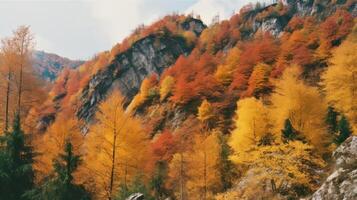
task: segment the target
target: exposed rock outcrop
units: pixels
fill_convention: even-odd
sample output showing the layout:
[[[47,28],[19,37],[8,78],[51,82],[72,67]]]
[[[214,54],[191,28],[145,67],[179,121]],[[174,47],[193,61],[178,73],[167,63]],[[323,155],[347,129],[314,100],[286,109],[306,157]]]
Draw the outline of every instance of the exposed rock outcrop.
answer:
[[[343,144],[339,146],[333,154],[333,158],[335,159],[335,165],[334,170],[330,176],[326,180],[320,188],[312,195],[311,200],[348,200],[357,199],[357,136],[352,136],[346,140]]]
[[[126,98],[128,103],[139,90],[142,81],[149,75],[154,73],[160,75],[164,70],[166,68],[175,63],[176,59],[181,55],[189,53],[191,49],[183,38],[181,37],[163,33],[156,33],[148,36],[136,42],[126,51],[117,55],[111,64],[93,76],[86,87],[84,88],[80,97],[81,101],[77,111],[77,117],[86,121],[89,122],[96,110],[99,102],[105,98],[109,91],[118,89]],[[199,20],[191,18],[190,20],[187,20],[181,24],[183,29],[192,31],[198,35],[203,31],[206,26]]]

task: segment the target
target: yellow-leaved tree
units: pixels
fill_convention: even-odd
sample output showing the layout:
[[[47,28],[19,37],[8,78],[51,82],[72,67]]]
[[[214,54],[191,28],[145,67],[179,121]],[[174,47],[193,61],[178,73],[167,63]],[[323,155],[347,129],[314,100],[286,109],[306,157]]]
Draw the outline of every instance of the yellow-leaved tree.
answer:
[[[211,192],[220,187],[220,180],[218,167],[219,161],[220,152],[220,148],[217,133],[212,133],[207,136],[201,134],[197,134],[194,140],[195,142],[193,146],[192,151],[188,153],[187,158],[188,167],[187,169],[188,179],[187,183],[188,195],[193,199],[211,199],[213,195]]]
[[[225,196],[234,197],[241,199],[253,199],[258,198],[269,199],[273,199],[287,191],[291,196],[301,195],[299,188],[305,191],[316,189],[317,184],[314,181],[322,178],[311,169],[321,169],[325,164],[316,150],[314,146],[297,140],[293,141],[283,142],[281,131],[284,128],[279,121],[275,121],[273,117],[276,108],[271,109],[260,101],[254,98],[249,98],[238,101],[236,127],[231,136],[229,144],[233,150],[232,161],[240,167],[244,182],[240,185],[238,184],[235,191],[218,195],[217,199],[225,198]],[[277,104],[273,101],[274,105],[290,106],[286,104]]]
[[[269,82],[269,78],[271,70],[271,66],[268,65],[264,63],[258,63],[254,68],[254,69],[249,79],[248,84],[248,88],[246,92],[248,96],[253,96],[257,97],[261,95],[262,94],[266,94],[270,92],[273,85]]]
[[[113,199],[117,193],[121,184],[126,188],[134,179],[141,175],[150,174],[149,170],[151,170],[150,162],[151,152],[149,148],[149,138],[145,133],[140,121],[123,110],[123,98],[119,92],[114,92],[99,106],[99,110],[96,114],[96,121],[94,125],[90,127],[90,131],[85,141],[86,151],[85,160],[85,165],[96,184],[96,199]]]
[[[229,143],[235,153],[231,158],[235,163],[240,163],[245,162],[245,156],[251,156],[246,153],[256,146],[262,143],[269,143],[270,138],[272,137],[271,132],[271,126],[269,112],[268,108],[265,107],[261,101],[254,98],[244,98],[246,99],[239,100],[237,104],[237,113],[236,111],[237,118],[235,122],[236,129],[232,133]]]
[[[49,174],[53,170],[53,166],[52,162],[58,155],[58,154],[62,153],[65,148],[66,141],[70,141],[73,146],[73,150],[77,155],[82,153],[82,149],[84,140],[84,137],[80,131],[80,123],[75,119],[71,119],[60,117],[49,127],[45,133],[37,136],[34,140],[34,146],[36,152],[40,154],[35,158],[35,162],[34,167],[37,172],[37,179],[41,180],[43,178]]]
[[[235,47],[231,49],[228,54],[224,64],[217,67],[217,71],[215,73],[215,77],[221,84],[225,85],[229,85],[232,81],[234,72],[238,65],[241,52],[238,47]]]
[[[165,76],[165,77],[162,81],[162,82],[160,86],[160,100],[162,101],[166,99],[172,92],[173,88],[175,82],[173,77],[168,75],[169,76]]]
[[[354,134],[357,134],[357,53],[357,25],[352,32],[346,40],[336,49],[331,60],[331,64],[323,75],[322,77],[323,81],[322,83],[325,87],[326,97],[328,103],[344,114],[348,119],[353,129]]]
[[[213,108],[211,104],[212,103],[210,103],[206,100],[204,100],[201,104],[199,108],[198,109],[198,114],[197,118],[203,123],[204,123],[212,118],[213,118],[214,114],[213,112]]]
[[[320,94],[317,88],[306,85],[303,81],[299,79],[300,74],[300,70],[296,65],[285,70],[281,79],[276,84],[276,89],[271,98],[273,103],[272,115],[276,121],[275,132],[279,133],[284,126],[285,120],[289,119],[293,128],[297,131],[298,135],[322,152],[326,150],[326,146],[330,141],[330,135],[327,131],[327,127],[325,123],[325,118],[327,111],[327,106]]]

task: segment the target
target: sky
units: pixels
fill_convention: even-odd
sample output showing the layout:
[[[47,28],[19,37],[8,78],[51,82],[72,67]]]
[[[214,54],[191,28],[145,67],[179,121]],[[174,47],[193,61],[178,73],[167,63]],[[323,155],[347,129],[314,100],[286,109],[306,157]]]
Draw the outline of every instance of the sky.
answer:
[[[36,49],[48,52],[53,53],[73,59],[89,59],[98,52],[108,50],[127,36],[139,25],[143,24],[147,25],[168,14],[174,13],[190,13],[199,14],[205,23],[209,24],[214,16],[219,15],[221,19],[229,18],[234,12],[238,12],[241,7],[251,2],[255,3],[258,0],[0,0],[0,39],[11,35],[14,29],[21,25],[29,25],[35,37],[36,45]]]

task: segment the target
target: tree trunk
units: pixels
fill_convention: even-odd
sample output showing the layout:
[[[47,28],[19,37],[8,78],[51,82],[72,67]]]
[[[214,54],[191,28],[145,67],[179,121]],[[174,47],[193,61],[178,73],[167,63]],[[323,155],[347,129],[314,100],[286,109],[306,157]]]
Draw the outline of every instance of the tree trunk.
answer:
[[[9,70],[7,80],[6,97],[5,114],[5,132],[8,131],[9,123],[9,107],[10,91],[11,87],[10,84],[11,74]]]
[[[184,200],[183,193],[184,188],[183,173],[183,155],[181,151],[180,156],[180,200]]]
[[[111,200],[112,198],[113,187],[114,181],[115,162],[116,156],[116,136],[117,138],[116,130],[114,130],[113,142],[112,155],[112,161],[110,181],[109,195],[108,199]]]

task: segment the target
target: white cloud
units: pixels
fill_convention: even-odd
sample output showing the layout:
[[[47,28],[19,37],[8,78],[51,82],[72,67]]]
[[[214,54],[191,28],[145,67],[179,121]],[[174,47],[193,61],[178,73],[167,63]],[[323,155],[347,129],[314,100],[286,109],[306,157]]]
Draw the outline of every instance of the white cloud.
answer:
[[[238,12],[242,6],[246,5],[250,3],[256,3],[257,1],[264,2],[269,2],[272,0],[199,0],[185,11],[187,12],[185,13],[190,13],[199,14],[201,18],[206,24],[210,24],[214,16],[219,15],[220,19],[227,19],[233,15],[231,14]]]
[[[98,21],[100,30],[97,31],[102,31],[108,36],[110,41],[113,45],[121,40],[130,34],[132,30],[136,28],[139,24],[146,23],[150,22],[148,18],[143,18],[143,13],[141,9],[144,0],[132,0],[128,1],[108,0],[101,0],[99,1],[94,1],[90,2],[91,6],[91,12],[94,18],[94,19]]]

